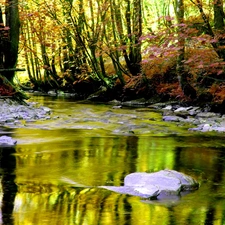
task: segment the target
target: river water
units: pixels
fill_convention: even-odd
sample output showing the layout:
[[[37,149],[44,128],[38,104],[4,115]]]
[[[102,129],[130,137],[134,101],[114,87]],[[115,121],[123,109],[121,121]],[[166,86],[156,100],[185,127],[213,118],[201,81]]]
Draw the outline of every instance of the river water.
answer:
[[[32,97],[30,101],[37,101],[44,105],[53,109],[52,120],[24,123],[24,127],[7,130],[19,142],[15,148],[1,148],[1,224],[8,225],[98,225],[176,225],[225,224],[225,149],[224,134],[212,133],[200,133],[187,131],[188,127],[181,124],[161,122],[162,117],[160,113],[147,108],[115,108],[111,105],[97,104],[86,104],[62,98],[40,97]],[[182,197],[177,201],[162,202],[145,200],[138,197],[116,193],[95,187],[105,185],[123,185],[123,180],[126,175],[133,172],[149,172],[158,171],[165,168],[179,171],[194,177],[200,182],[200,189]]]

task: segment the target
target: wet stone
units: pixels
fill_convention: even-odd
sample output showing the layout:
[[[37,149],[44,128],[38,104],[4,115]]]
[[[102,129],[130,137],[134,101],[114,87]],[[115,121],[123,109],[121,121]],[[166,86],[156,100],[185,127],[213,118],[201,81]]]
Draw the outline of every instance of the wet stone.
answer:
[[[102,188],[113,191],[119,193],[132,195],[142,197],[142,198],[157,199],[157,198],[161,199],[166,196],[166,198],[177,196],[182,192],[190,191],[198,189],[199,185],[196,180],[189,176],[174,170],[161,170],[161,171],[153,173],[137,172],[129,174],[125,177],[124,182],[124,186],[118,186],[120,187],[112,186],[99,186]]]
[[[163,119],[165,121],[170,121],[177,122],[181,121],[181,118],[177,116],[164,116]]]
[[[199,117],[204,118],[219,117],[219,114],[218,114],[211,112],[202,112],[200,113],[199,113],[195,116]]]
[[[8,136],[2,135],[4,136],[0,136],[0,147],[10,147],[16,145],[17,141],[12,138]]]

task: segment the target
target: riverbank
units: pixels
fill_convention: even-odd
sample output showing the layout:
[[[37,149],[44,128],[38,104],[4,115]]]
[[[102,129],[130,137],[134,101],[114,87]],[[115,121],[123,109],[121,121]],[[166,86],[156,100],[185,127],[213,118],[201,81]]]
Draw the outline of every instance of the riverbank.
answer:
[[[180,123],[185,123],[193,125],[193,127],[188,129],[191,131],[195,131],[208,132],[212,131],[221,132],[225,132],[225,115],[218,112],[213,112],[210,107],[205,105],[204,107],[196,106],[184,106],[178,102],[174,101],[161,103],[154,103],[152,104],[147,102],[143,99],[138,99],[140,100],[136,100],[124,102],[111,101],[112,104],[116,104],[116,107],[120,107],[127,106],[146,107],[151,109],[156,110],[162,113],[162,120],[167,122],[171,122],[179,124]]]
[[[193,127],[188,129],[191,131],[195,131],[208,132],[212,131],[221,132],[225,132],[225,115],[218,113],[206,111],[208,110],[197,106],[190,106],[186,107],[180,106],[181,105],[175,103],[171,104],[171,103],[164,104],[158,103],[160,104],[154,104],[148,107],[151,107],[156,108],[162,111],[162,115],[163,115],[162,119],[165,121],[169,122],[182,123],[187,123],[193,125]]]
[[[212,131],[221,132],[225,132],[225,115],[219,113],[213,112],[208,111],[208,108],[202,108],[198,106],[184,106],[176,102],[154,103],[148,103],[143,99],[137,100],[122,102],[116,100],[106,103],[112,105],[112,110],[118,109],[126,107],[137,108],[145,108],[150,111],[157,111],[162,115],[161,120],[170,123],[174,123],[178,125],[183,124],[190,124],[191,126],[190,131],[196,131],[205,132]],[[35,102],[31,102],[27,101],[26,104],[20,104],[10,98],[2,98],[0,101],[1,106],[0,111],[0,126],[8,128],[15,128],[26,127],[26,123],[34,122],[40,120],[50,120],[52,110]]]
[[[0,126],[13,128],[24,127],[25,123],[30,122],[34,122],[38,120],[45,120],[50,119],[51,109],[47,107],[42,106],[35,102],[26,102],[26,104],[21,104],[14,100],[10,98],[1,98],[0,101],[0,106],[1,104],[0,111]]]

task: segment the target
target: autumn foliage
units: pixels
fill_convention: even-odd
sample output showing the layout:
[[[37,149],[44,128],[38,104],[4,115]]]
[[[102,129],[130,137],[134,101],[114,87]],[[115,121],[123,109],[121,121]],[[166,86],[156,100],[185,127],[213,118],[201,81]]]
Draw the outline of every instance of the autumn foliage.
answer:
[[[221,103],[225,98],[224,90],[225,38],[221,25],[219,11],[215,10],[220,7],[219,3],[210,4],[205,1],[192,0],[176,1],[171,6],[170,1],[155,1],[151,2],[135,0],[121,1],[113,0],[109,1],[99,0],[95,2],[83,0],[55,0],[48,3],[44,0],[34,1],[30,0],[25,4],[20,4],[21,35],[20,42],[20,63],[25,64],[29,78],[34,88],[47,91],[51,89],[87,93],[98,91],[101,86],[105,86],[109,90],[114,91],[114,98],[124,99],[145,97],[150,98],[157,96],[164,100],[175,99],[185,101],[193,101],[205,94],[211,95],[213,100]]]

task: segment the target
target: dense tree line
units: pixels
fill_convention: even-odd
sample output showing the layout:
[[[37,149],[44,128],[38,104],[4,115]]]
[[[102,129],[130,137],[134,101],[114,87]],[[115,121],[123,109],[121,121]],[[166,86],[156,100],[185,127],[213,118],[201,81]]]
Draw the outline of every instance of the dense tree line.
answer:
[[[225,97],[224,84],[224,63],[225,57],[224,44],[224,13],[222,0],[210,1],[188,0],[162,1],[128,0],[121,1],[115,0],[106,1],[102,0],[56,0],[49,2],[42,0],[30,0],[26,2],[11,0],[1,5],[0,18],[0,43],[1,47],[0,62],[0,69],[15,69],[17,58],[20,25],[20,46],[19,63],[25,65],[29,79],[33,88],[47,91],[51,89],[58,89],[80,93],[85,97],[101,89],[113,92],[111,98],[120,96],[141,97],[149,98],[156,95],[164,99],[177,98],[183,100],[194,100],[192,99],[223,101]],[[14,71],[3,71],[3,75],[11,81],[14,75]]]

